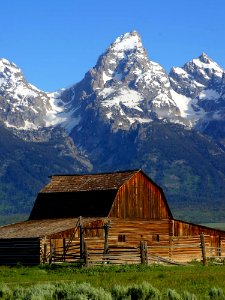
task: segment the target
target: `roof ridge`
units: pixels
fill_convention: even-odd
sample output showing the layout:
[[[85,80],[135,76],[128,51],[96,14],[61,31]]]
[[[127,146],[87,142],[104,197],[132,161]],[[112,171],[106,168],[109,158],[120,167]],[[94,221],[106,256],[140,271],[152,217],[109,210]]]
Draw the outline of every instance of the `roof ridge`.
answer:
[[[124,170],[118,171],[104,172],[90,173],[72,174],[54,174],[49,176],[49,178],[53,177],[54,176],[81,176],[102,175],[112,174],[125,173],[134,172],[143,171],[140,169],[133,169],[129,170]]]

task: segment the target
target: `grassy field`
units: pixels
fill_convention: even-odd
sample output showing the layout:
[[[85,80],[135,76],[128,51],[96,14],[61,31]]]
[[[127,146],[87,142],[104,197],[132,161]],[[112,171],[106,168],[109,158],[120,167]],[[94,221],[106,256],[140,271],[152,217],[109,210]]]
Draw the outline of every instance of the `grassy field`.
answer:
[[[181,294],[185,291],[196,295],[197,299],[207,299],[210,291],[213,288],[221,289],[225,295],[225,265],[211,265],[204,267],[201,264],[195,263],[193,265],[187,266],[127,266],[101,266],[97,267],[80,268],[70,265],[63,265],[59,266],[55,265],[50,266],[28,267],[19,266],[15,267],[0,267],[0,282],[7,284],[9,288],[13,289],[17,286],[25,287],[29,287],[34,284],[58,283],[62,282],[66,283],[75,282],[78,284],[86,282],[91,284],[95,288],[102,288],[110,292],[115,285],[126,286],[133,284],[141,284],[144,282],[150,283],[153,287],[157,288],[160,292],[165,294],[168,289],[172,289]],[[216,297],[215,299],[225,299]],[[120,298],[123,299],[131,299],[129,298]]]

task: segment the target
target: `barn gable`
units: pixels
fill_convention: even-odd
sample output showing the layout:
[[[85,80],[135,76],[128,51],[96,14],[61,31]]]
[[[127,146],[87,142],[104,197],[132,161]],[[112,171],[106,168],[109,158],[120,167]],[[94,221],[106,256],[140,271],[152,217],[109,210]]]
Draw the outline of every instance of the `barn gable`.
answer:
[[[145,173],[139,170],[120,187],[117,193],[116,197],[109,214],[109,217],[125,218],[134,219],[167,219],[172,218],[172,214],[169,208],[167,201],[163,192],[161,188],[156,185]]]

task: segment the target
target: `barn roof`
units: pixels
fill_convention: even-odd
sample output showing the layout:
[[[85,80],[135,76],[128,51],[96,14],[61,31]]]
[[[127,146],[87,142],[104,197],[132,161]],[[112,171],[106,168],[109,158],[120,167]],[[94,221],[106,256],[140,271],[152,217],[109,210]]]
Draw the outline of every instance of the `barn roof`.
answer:
[[[135,169],[137,170],[131,170],[107,173],[88,174],[76,175],[78,174],[62,175],[56,175],[50,176],[51,180],[39,193],[30,215],[29,220],[63,218],[69,218],[73,217],[76,218],[80,216],[92,218],[95,217],[108,217],[118,191],[123,185],[138,173],[140,173],[148,179],[160,192],[167,208],[170,218],[172,218],[172,214],[170,210],[162,189],[158,186],[141,170]]]
[[[78,223],[78,218],[63,218],[61,219],[54,219],[34,220],[30,220],[17,223],[3,226],[0,227],[0,239],[21,238],[35,238],[53,235],[67,230],[74,229]],[[83,224],[90,221],[95,219],[88,218],[86,219],[82,219]]]
[[[51,182],[44,187],[41,191],[41,193],[48,193],[69,192],[80,192],[84,191],[103,190],[111,190],[115,189],[117,190],[128,180],[140,170],[128,170],[130,171],[117,172],[96,174],[74,175],[55,175],[51,176]]]

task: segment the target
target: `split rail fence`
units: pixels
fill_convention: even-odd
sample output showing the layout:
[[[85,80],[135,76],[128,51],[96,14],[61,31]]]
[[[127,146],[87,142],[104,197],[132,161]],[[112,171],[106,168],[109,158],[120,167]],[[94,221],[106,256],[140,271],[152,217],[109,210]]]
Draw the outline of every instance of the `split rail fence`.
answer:
[[[159,242],[155,241],[148,244],[146,241],[140,241],[140,245],[131,245],[124,243],[108,244],[107,239],[82,238],[76,241],[67,240],[63,239],[61,246],[55,247],[53,243],[51,243],[50,251],[46,253],[42,261],[51,263],[68,262],[77,262],[82,263],[87,266],[89,265],[104,264],[151,264],[155,263],[162,264],[183,264],[195,260],[202,261],[205,266],[208,260],[212,259],[217,263],[222,263],[225,259],[225,240],[220,247],[212,247],[210,237],[202,234],[200,236],[186,237],[170,237]]]

